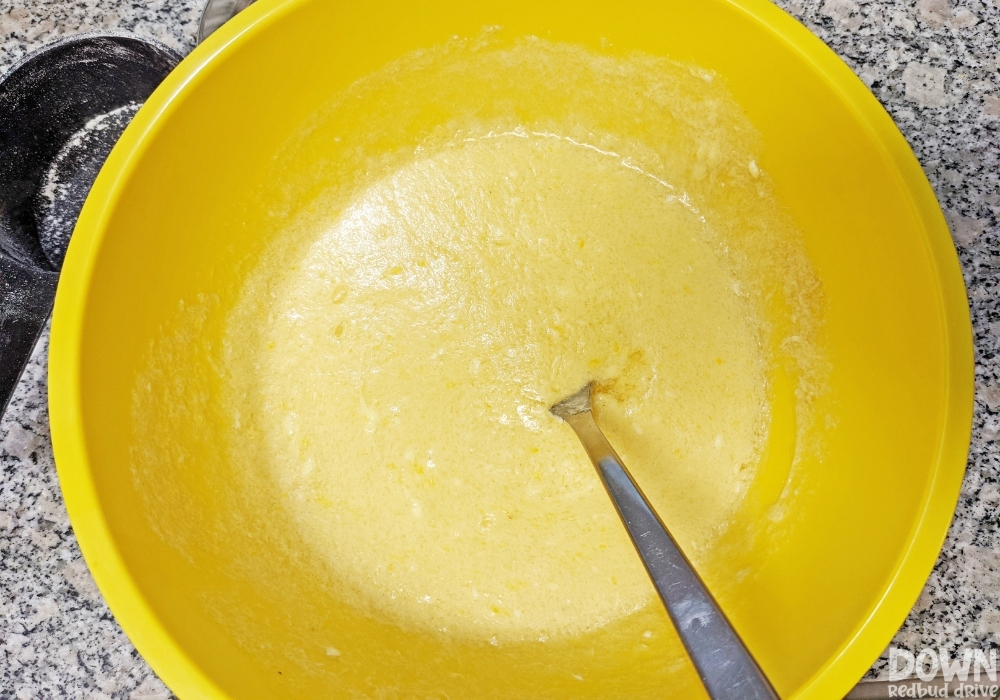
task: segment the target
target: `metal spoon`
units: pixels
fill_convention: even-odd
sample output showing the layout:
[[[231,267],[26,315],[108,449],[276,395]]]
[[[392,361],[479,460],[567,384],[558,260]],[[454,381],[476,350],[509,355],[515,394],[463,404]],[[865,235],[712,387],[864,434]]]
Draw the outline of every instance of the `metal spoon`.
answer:
[[[199,27],[198,38],[199,43],[203,42],[206,38],[230,19],[251,5],[256,0],[209,0],[203,12]]]
[[[591,409],[591,384],[549,409],[573,428],[598,472],[709,695],[714,700],[778,700],[777,694],[693,568],[636,484],[594,419]]]

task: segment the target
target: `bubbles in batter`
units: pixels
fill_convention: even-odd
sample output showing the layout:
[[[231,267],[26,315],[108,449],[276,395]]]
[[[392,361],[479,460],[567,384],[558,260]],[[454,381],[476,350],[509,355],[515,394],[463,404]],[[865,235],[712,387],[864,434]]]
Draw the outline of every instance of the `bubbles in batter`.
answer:
[[[548,413],[549,406],[591,380],[597,380],[599,417],[622,456],[683,541],[707,542],[741,498],[764,431],[766,370],[754,314],[708,239],[703,220],[679,191],[616,154],[560,135],[517,130],[458,141],[420,157],[359,191],[338,216],[291,253],[264,261],[230,328],[234,376],[245,397],[240,409],[260,429],[263,460],[312,552],[368,606],[402,623],[500,643],[582,633],[639,610],[656,595],[597,476],[570,428]]]

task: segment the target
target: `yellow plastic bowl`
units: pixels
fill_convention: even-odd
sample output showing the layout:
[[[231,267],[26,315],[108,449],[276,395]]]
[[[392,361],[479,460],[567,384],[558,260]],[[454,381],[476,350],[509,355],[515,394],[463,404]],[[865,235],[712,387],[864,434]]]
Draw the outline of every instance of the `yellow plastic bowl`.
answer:
[[[253,578],[287,553],[209,548],[196,533],[228,518],[258,516],[224,511],[197,466],[213,448],[213,425],[178,426],[177,449],[187,457],[163,475],[163,504],[179,504],[194,533],[182,547],[168,540],[129,470],[135,446],[131,391],[152,339],[182,300],[220,293],[239,284],[238,259],[255,245],[266,211],[244,195],[260,186],[278,147],[334,93],[403,54],[498,24],[511,34],[650,53],[697,64],[720,73],[764,138],[762,166],[773,178],[776,196],[797,221],[826,298],[825,331],[831,369],[822,454],[789,470],[788,450],[772,449],[736,528],[756,526],[790,479],[796,494],[780,527],[761,527],[753,545],[702,572],[783,698],[841,698],[884,648],[916,598],[941,546],[959,493],[970,435],[973,382],[971,330],[960,268],[944,220],[919,165],[889,117],[849,69],[800,25],[764,0],[530,0],[442,0],[420,3],[266,0],[253,6],[194,51],[149,99],[117,145],[89,195],[66,259],[55,307],[50,356],[50,407],[56,459],[69,513],[84,555],[114,614],[153,669],[183,698],[513,698],[703,696],[685,661],[636,663],[593,638],[546,648],[451,644],[367,620],[303,581],[290,582],[289,595],[277,598]],[[791,417],[776,405],[771,446],[790,440]],[[350,639],[351,658],[326,653],[327,645]],[[218,323],[192,342],[210,345],[222,332]],[[205,369],[178,365],[177,375]],[[754,572],[737,582],[736,570]]]

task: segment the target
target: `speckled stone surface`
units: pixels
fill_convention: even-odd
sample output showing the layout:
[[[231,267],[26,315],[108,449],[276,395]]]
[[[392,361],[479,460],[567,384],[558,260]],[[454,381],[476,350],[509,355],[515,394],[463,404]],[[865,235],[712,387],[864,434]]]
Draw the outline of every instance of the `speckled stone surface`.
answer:
[[[850,65],[889,111],[915,151],[944,208],[960,254],[970,298],[976,341],[976,415],[969,465],[955,519],[942,552],[923,594],[893,643],[908,649],[1000,646],[1000,349],[1000,71],[1000,1],[896,0],[779,0],[779,4],[809,27]],[[65,513],[53,464],[45,404],[47,341],[41,340],[0,429],[0,699],[63,698],[151,700],[172,697],[133,648],[106,607],[83,562]],[[156,39],[184,53],[192,48],[203,0],[0,0],[0,74],[31,49],[64,35],[107,29],[123,29]],[[884,674],[885,660],[880,658],[868,676]]]

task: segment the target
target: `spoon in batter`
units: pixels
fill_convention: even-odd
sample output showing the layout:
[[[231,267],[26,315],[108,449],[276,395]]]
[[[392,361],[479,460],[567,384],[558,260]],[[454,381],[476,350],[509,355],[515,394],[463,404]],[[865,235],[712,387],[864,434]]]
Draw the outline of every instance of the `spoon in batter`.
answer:
[[[712,596],[636,484],[594,419],[591,409],[591,383],[550,408],[551,412],[573,428],[591,459],[629,534],[636,549],[710,697],[714,700],[777,700],[778,696]]]

